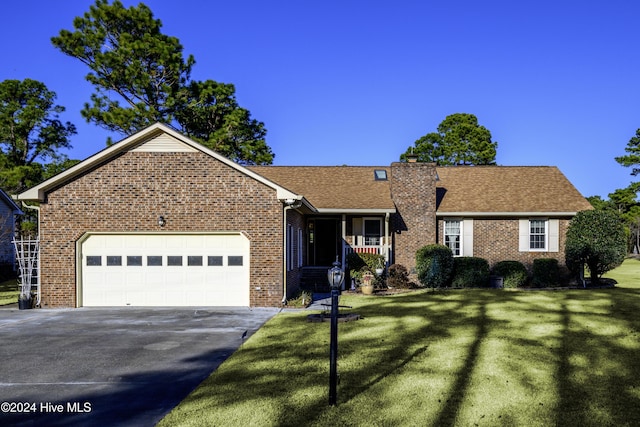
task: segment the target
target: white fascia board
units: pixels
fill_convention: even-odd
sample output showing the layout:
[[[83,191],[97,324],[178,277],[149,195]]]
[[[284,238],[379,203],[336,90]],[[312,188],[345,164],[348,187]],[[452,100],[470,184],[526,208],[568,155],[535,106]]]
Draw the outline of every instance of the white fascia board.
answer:
[[[387,213],[391,214],[396,212],[396,209],[381,208],[379,209],[355,209],[347,208],[343,209],[337,208],[318,208],[317,213],[335,214],[387,214]]]
[[[156,123],[106,148],[65,171],[15,196],[16,200],[44,201],[46,191],[92,168],[119,153],[125,151],[150,138],[160,133],[165,133],[185,144],[216,159],[221,162],[277,191],[277,199],[293,199],[300,200],[302,197],[270,181],[258,174],[240,165],[193,140],[164,124]]]
[[[436,217],[539,217],[543,216],[548,217],[560,217],[575,216],[578,212],[436,212]]]

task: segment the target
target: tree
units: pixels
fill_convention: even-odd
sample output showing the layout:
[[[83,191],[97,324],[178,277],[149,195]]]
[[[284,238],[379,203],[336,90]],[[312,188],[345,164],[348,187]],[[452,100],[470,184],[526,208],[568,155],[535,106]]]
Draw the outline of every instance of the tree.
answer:
[[[405,160],[408,155],[413,154],[418,156],[418,161],[425,162],[434,162],[441,166],[446,165],[495,165],[497,142],[493,141],[489,130],[479,124],[476,115],[464,113],[457,113],[448,116],[440,123],[436,132],[428,133],[416,141],[413,147],[409,147],[405,153],[401,156],[401,160]]]
[[[615,157],[615,160],[620,164],[625,167],[632,167],[631,175],[635,176],[640,174],[640,129],[637,129],[635,136],[630,139],[625,149],[628,154],[623,156]]]
[[[248,111],[239,107],[235,99],[235,86],[211,81],[192,81],[190,76],[195,60],[190,54],[185,60],[182,46],[177,38],[163,34],[161,21],[154,18],[151,10],[143,4],[126,9],[120,1],[97,0],[82,17],[76,17],[73,23],[75,31],[63,30],[51,41],[60,51],[79,60],[91,69],[86,78],[95,88],[96,92],[91,95],[91,103],[85,103],[82,114],[87,121],[113,132],[129,135],[156,122],[163,122],[189,135],[205,145],[234,160],[247,164],[271,164],[274,156],[264,139],[266,133],[263,123],[251,119]]]
[[[43,83],[30,79],[20,80],[6,80],[0,83],[0,186],[10,193],[18,192],[42,180],[43,165],[39,162],[50,162],[54,163],[66,161],[66,157],[59,153],[60,149],[71,147],[69,137],[76,133],[75,126],[69,122],[64,123],[59,120],[59,114],[65,111],[64,107],[55,104],[56,93],[47,89]]]
[[[565,259],[567,267],[574,273],[578,273],[585,263],[589,269],[592,286],[598,284],[600,275],[618,266],[623,262],[627,252],[627,237],[624,226],[620,218],[615,212],[599,210],[580,211],[571,221],[567,231],[565,250]]]
[[[203,82],[193,80],[186,89],[187,103],[190,107],[176,112],[177,119],[188,136],[201,142],[206,146],[242,164],[271,164],[274,156],[270,149],[265,143],[266,130],[263,123],[251,118],[249,111],[238,106],[235,96],[235,89],[233,85],[208,80]]]

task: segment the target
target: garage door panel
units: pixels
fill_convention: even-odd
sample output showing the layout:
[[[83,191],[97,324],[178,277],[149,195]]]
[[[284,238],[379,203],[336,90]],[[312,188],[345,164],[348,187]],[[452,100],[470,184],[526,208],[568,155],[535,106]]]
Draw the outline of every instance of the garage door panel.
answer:
[[[121,305],[144,306],[187,306],[192,305],[249,306],[249,242],[243,234],[232,234],[188,235],[147,235],[143,234],[123,235],[91,235],[81,244],[82,258],[82,306],[116,306]]]

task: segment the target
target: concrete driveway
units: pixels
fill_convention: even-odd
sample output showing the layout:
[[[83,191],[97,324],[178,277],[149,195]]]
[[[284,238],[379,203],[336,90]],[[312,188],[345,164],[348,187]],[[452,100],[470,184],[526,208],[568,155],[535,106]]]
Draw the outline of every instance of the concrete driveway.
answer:
[[[278,309],[208,308],[124,308],[36,309],[28,310],[0,308],[0,425],[68,426],[83,425],[153,426],[241,345],[243,333],[247,330],[247,338],[276,313]]]

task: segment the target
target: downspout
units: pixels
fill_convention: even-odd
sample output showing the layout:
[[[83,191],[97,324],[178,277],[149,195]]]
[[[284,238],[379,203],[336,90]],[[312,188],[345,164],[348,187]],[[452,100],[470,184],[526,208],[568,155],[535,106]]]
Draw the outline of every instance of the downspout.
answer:
[[[291,209],[296,209],[300,207],[302,203],[300,200],[292,199],[284,199],[283,218],[283,284],[283,297],[281,302],[284,306],[287,301],[287,279],[288,249],[287,242],[288,238],[287,233],[287,211]]]
[[[40,306],[41,302],[41,287],[40,264],[41,266],[40,259],[40,248],[38,244],[38,248],[37,273],[37,280],[38,278],[36,289],[36,306]],[[22,204],[24,208],[35,210],[37,213],[37,229],[38,231],[37,236],[38,241],[41,228],[40,227],[40,206],[33,206],[29,205],[22,201]]]

